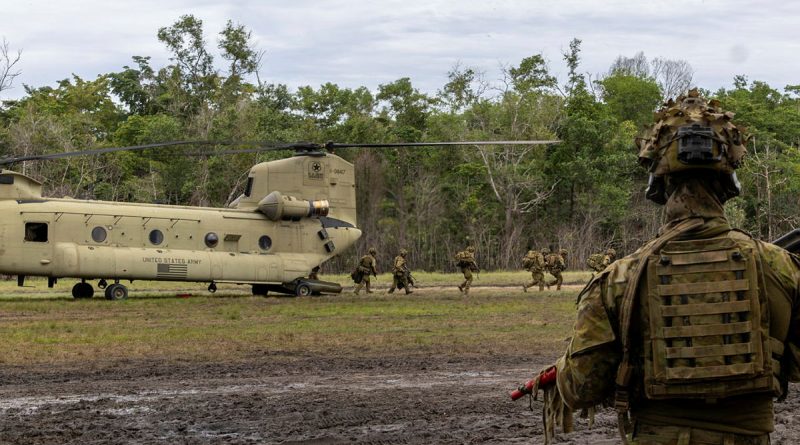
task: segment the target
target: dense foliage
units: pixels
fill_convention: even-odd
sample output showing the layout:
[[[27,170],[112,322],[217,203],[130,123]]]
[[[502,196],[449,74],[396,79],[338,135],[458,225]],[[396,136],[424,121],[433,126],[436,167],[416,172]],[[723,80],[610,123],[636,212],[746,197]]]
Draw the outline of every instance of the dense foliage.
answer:
[[[572,41],[562,60],[570,72],[566,84],[560,86],[542,55],[533,55],[506,69],[502,80],[494,85],[481,77],[479,67],[455,66],[437,95],[420,92],[407,77],[376,88],[344,88],[332,83],[289,90],[288,86],[261,82],[258,73],[263,53],[255,48],[248,30],[229,21],[216,40],[224,66],[216,66],[200,20],[186,15],[171,26],[160,29],[156,37],[172,52],[171,64],[156,68],[147,56],[134,56],[131,65],[88,81],[74,75],[52,87],[27,87],[24,98],[0,106],[0,155],[20,155],[179,140],[392,142],[477,140],[560,139],[561,144],[548,146],[499,146],[450,149],[343,150],[340,154],[356,164],[359,225],[365,232],[358,249],[377,246],[383,265],[401,246],[409,249],[414,268],[453,269],[452,254],[468,243],[475,245],[484,268],[516,268],[528,245],[562,247],[570,251],[569,265],[575,267],[591,253],[612,246],[627,254],[655,233],[661,218],[659,208],[643,199],[646,175],[637,167],[633,139],[664,98],[686,90],[691,84],[692,70],[685,61],[647,60],[643,54],[616,59],[602,78],[590,80],[580,72],[580,40]],[[251,154],[197,158],[184,156],[179,148],[22,164],[15,168],[46,182],[46,193],[53,196],[211,206],[227,205],[240,193],[249,167],[259,161],[281,157],[287,153]],[[732,88],[705,93],[722,101],[753,134],[747,164],[739,173],[746,193],[726,205],[732,222],[758,237],[770,239],[800,224],[798,201],[800,194],[800,86],[787,86],[782,92],[766,84],[736,76]],[[349,268],[354,251],[334,261],[328,270]]]

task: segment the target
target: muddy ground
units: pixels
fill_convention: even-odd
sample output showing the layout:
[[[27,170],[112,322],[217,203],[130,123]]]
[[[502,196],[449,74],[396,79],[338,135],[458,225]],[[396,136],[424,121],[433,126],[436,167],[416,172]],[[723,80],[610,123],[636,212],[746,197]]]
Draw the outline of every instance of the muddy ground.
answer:
[[[534,413],[527,409],[527,399],[511,403],[506,393],[517,383],[554,357],[502,357],[489,354],[481,357],[423,357],[415,356],[357,359],[342,357],[307,357],[265,356],[234,363],[200,363],[128,362],[88,366],[84,369],[0,367],[0,444],[437,444],[508,444],[541,443],[540,404],[534,401]],[[575,433],[560,436],[561,444],[589,444],[616,443],[614,414],[601,411],[596,426],[590,431],[581,420]],[[800,444],[800,425],[795,413],[800,406],[800,398],[795,391],[789,402],[778,406],[777,432],[773,435],[773,444]]]

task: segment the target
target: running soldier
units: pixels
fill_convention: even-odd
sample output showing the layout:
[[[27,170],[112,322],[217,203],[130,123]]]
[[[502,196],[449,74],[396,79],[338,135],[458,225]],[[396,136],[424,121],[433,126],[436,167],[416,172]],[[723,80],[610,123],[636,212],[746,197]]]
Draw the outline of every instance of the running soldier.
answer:
[[[468,297],[471,284],[473,280],[472,272],[479,273],[480,270],[476,262],[474,253],[476,249],[472,246],[468,246],[465,251],[458,252],[455,257],[458,266],[461,270],[465,280],[458,287],[459,291]]]
[[[558,253],[552,253],[547,256],[545,260],[547,270],[555,279],[547,284],[550,286],[556,285],[556,290],[560,290],[563,280],[562,271],[566,270],[566,259],[567,253],[566,249],[560,249]]]
[[[393,293],[397,288],[405,289],[405,294],[410,294],[414,291],[409,290],[410,284],[410,272],[406,259],[407,253],[407,249],[401,249],[398,256],[395,257],[392,270],[393,276],[393,283],[388,293]]]
[[[523,289],[526,293],[528,288],[538,285],[540,292],[544,290],[545,283],[544,276],[544,268],[545,264],[543,255],[538,251],[532,248],[523,259],[523,267],[531,272],[532,276],[532,280],[529,282],[523,285]]]
[[[362,256],[356,269],[356,273],[361,276],[361,281],[357,283],[354,292],[357,296],[358,295],[363,286],[366,288],[366,293],[373,293],[370,287],[371,276],[377,277],[376,255],[377,253],[376,249],[373,247],[368,250],[368,255]]]

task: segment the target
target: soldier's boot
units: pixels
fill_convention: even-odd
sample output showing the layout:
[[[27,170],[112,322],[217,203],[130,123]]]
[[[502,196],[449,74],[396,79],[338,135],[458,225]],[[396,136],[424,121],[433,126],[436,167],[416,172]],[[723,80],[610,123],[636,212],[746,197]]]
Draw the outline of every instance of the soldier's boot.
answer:
[[[464,291],[464,286],[463,282],[460,286],[459,284],[458,287],[459,291],[463,293]]]
[[[393,287],[389,289],[388,292],[390,294],[394,293],[395,289],[395,287]]]
[[[409,290],[406,286],[405,293],[407,295],[413,293],[413,291]]]
[[[544,284],[540,282],[539,285],[539,291],[543,291],[544,289]],[[548,288],[549,290],[549,285]]]
[[[469,295],[469,292],[470,288],[468,287],[467,286],[464,290],[464,295],[467,296]]]
[[[522,285],[524,292],[527,292],[527,290],[529,286],[527,284],[523,284],[523,287]]]
[[[370,294],[371,293],[375,293],[370,289],[370,285],[368,282],[366,285],[366,293]]]
[[[362,286],[362,285],[360,282],[359,285],[358,283],[354,289],[354,293],[355,295],[359,295],[360,290]]]

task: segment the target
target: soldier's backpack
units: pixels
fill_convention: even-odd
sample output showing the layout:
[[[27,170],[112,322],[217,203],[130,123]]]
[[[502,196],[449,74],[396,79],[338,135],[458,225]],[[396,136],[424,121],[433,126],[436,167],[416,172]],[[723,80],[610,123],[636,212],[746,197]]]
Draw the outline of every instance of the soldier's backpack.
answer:
[[[604,269],[603,262],[604,255],[599,253],[591,254],[587,259],[586,263],[589,268],[596,271],[600,271]]]
[[[457,266],[461,268],[468,267],[471,265],[471,261],[469,261],[469,255],[466,251],[463,251],[456,253],[455,258],[454,256]]]
[[[522,262],[523,268],[528,269],[532,267],[534,263],[534,258],[530,256],[526,255],[523,259]]]

